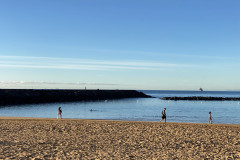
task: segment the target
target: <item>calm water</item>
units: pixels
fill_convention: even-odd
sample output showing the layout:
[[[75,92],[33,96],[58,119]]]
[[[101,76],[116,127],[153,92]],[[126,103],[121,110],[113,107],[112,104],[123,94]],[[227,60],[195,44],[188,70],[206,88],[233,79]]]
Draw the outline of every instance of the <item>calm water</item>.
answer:
[[[153,96],[157,98],[136,98],[116,100],[109,100],[93,102],[84,102],[64,103],[42,104],[10,106],[0,107],[0,116],[35,117],[57,118],[57,110],[60,105],[63,111],[63,118],[92,119],[103,119],[120,120],[143,121],[153,121],[158,122],[161,118],[161,112],[164,107],[166,107],[167,121],[172,122],[208,123],[208,112],[211,111],[212,113],[214,123],[236,124],[240,124],[240,102],[236,101],[166,101],[159,99],[159,98],[167,96],[197,96],[232,97],[240,97],[240,92],[231,92],[203,91],[205,92],[193,91],[142,91],[145,93]],[[94,110],[91,113],[90,109]]]

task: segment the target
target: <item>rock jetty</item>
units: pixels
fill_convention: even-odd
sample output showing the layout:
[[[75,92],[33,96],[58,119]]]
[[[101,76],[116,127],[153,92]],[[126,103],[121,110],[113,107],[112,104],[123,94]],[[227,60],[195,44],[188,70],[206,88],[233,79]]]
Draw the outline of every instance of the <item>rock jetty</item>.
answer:
[[[112,99],[133,98],[149,98],[150,96],[144,94],[144,93],[136,91],[137,90],[79,90],[51,89],[0,89],[0,105],[6,105],[27,104],[43,103],[62,102],[87,101],[106,100]]]
[[[240,101],[240,97],[205,97],[193,96],[191,97],[164,97],[160,99],[165,100],[176,100],[174,101],[181,100],[196,101]]]

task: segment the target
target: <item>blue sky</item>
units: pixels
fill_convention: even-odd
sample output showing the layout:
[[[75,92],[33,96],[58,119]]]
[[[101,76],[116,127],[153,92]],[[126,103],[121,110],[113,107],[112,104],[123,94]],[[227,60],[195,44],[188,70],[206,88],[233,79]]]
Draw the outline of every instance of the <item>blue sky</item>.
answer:
[[[64,0],[2,0],[0,6],[0,88],[70,88],[81,89],[85,87],[92,89],[148,89],[171,90],[197,90],[201,87],[206,90],[240,90],[240,76],[239,72],[240,64],[240,0],[234,0],[229,1],[223,0],[163,0]]]

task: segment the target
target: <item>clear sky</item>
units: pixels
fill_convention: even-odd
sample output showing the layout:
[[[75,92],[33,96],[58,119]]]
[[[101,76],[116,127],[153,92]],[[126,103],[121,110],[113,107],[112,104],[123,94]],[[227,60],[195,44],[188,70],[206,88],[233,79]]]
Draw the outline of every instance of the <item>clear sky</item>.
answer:
[[[0,88],[68,88],[83,89],[85,86],[90,89],[147,89],[170,90],[197,90],[201,87],[205,90],[240,90],[240,0],[235,0],[0,0]]]

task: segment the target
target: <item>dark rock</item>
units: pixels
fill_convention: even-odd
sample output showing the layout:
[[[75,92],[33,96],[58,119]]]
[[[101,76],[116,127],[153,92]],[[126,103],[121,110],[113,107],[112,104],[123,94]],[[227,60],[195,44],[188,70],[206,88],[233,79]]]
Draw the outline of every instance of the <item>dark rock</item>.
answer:
[[[195,96],[191,97],[164,97],[160,99],[165,100],[175,100],[175,101],[179,100],[183,100],[196,101],[240,101],[240,97],[200,97]]]
[[[147,98],[152,97],[144,94],[144,93],[136,91],[136,90],[86,90],[65,90],[55,89],[57,90],[51,89],[0,89],[0,105],[4,105],[25,104],[45,103],[58,102],[64,102],[85,101],[90,101],[103,100],[112,99],[133,98]]]

